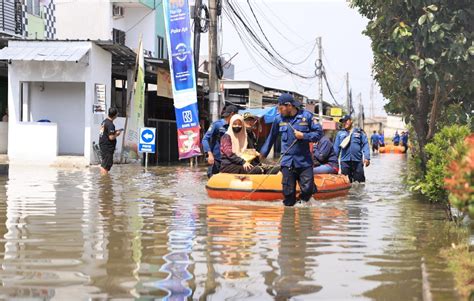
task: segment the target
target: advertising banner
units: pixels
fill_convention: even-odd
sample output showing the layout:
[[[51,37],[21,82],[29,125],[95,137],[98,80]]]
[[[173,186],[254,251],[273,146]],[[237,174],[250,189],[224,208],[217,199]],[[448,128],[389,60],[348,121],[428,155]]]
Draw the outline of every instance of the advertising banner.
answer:
[[[198,109],[197,102],[197,94],[194,64],[193,51],[191,41],[192,36],[191,31],[190,12],[188,0],[164,0],[163,4],[170,62],[170,69],[173,95],[178,133],[178,139],[179,159],[185,159],[200,155],[200,130]]]

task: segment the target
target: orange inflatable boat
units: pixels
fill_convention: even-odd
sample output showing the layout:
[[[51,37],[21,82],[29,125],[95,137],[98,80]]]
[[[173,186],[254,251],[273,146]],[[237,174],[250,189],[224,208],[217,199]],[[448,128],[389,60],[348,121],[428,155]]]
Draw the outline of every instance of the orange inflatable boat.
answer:
[[[403,154],[404,152],[404,147],[402,146],[387,145],[384,147],[380,147],[379,149],[379,153],[388,153]]]
[[[210,178],[206,186],[209,197],[214,198],[234,200],[278,201],[282,199],[282,174],[270,175],[256,175],[234,174],[219,173]],[[317,199],[326,199],[346,195],[351,187],[349,179],[345,175],[322,174],[314,175],[314,179],[318,189],[317,193],[313,197]],[[299,192],[299,187],[296,188]]]

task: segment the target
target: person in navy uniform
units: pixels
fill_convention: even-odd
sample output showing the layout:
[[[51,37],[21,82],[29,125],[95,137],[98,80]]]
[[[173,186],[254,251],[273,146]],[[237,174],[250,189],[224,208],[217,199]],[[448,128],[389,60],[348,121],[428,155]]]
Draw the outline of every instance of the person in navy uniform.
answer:
[[[349,114],[340,119],[340,123],[342,123],[344,128],[337,133],[334,145],[334,150],[337,156],[340,156],[341,173],[348,176],[351,182],[357,181],[358,182],[365,182],[364,164],[367,168],[370,164],[370,152],[368,140],[366,134],[359,128],[354,128],[351,117]]]
[[[289,94],[283,94],[278,98],[279,110],[280,114],[276,116],[271,128],[270,133],[261,149],[261,160],[267,157],[279,134],[281,134],[281,149],[282,153],[281,164],[281,170],[283,175],[282,184],[284,199],[283,203],[287,206],[294,206],[297,200],[296,193],[296,183],[298,182],[301,190],[300,199],[305,202],[309,201],[311,197],[316,191],[314,180],[312,155],[310,149],[310,143],[318,142],[323,135],[322,128],[311,112],[299,108],[300,104]]]
[[[338,174],[339,169],[338,168],[338,160],[337,156],[334,152],[333,144],[329,138],[329,137],[325,135],[318,142],[314,144],[313,148],[314,166],[313,170],[314,174]],[[330,134],[328,130],[326,134]]]
[[[406,153],[408,149],[408,132],[402,132],[401,137],[401,143],[404,148],[404,151],[402,152]]]
[[[202,140],[202,144],[204,152],[208,154],[208,159],[207,159],[209,166],[207,173],[208,178],[215,174],[219,173],[221,163],[221,159],[220,142],[222,137],[227,131],[229,122],[233,115],[238,114],[238,109],[235,105],[230,105],[225,107],[221,114],[222,119],[213,122],[208,130],[205,134]]]
[[[372,147],[372,153],[374,153],[378,152],[380,143],[380,137],[375,130],[374,130],[372,135],[370,139]]]
[[[396,132],[393,139],[392,138],[393,143],[395,146],[399,146],[400,140],[400,134],[399,136],[398,131],[396,131]]]

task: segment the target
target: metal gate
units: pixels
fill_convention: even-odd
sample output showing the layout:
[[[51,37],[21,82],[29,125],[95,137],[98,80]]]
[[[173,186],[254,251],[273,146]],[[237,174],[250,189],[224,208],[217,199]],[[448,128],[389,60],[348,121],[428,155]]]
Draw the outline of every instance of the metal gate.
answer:
[[[156,153],[150,156],[148,164],[151,165],[157,165],[161,163],[165,163],[178,162],[177,128],[175,121],[158,119],[149,118],[147,122],[147,127],[151,127],[156,128]]]

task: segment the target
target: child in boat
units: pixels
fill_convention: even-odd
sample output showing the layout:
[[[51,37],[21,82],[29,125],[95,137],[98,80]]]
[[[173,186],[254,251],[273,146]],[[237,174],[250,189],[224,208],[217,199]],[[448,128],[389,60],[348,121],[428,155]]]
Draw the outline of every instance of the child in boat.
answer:
[[[253,166],[250,162],[259,155],[256,151],[253,157],[247,150],[248,143],[247,134],[244,123],[244,119],[241,115],[237,114],[231,118],[229,127],[227,131],[221,139],[221,164],[220,173],[247,174],[263,174],[264,170],[259,166]]]

